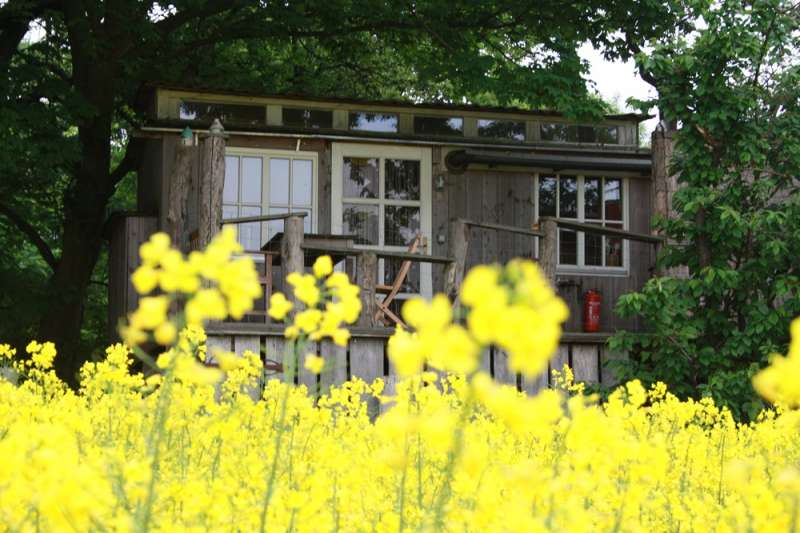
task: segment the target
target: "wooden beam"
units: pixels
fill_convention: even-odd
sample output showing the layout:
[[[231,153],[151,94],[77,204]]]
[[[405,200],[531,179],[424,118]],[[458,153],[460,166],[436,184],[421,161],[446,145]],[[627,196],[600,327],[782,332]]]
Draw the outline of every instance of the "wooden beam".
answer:
[[[453,258],[446,268],[444,278],[444,290],[450,301],[456,304],[458,299],[458,292],[462,284],[465,273],[467,255],[470,232],[469,225],[463,220],[457,219],[451,221],[449,227],[449,235],[448,250],[449,256]]]
[[[188,216],[188,197],[191,181],[192,161],[197,151],[196,146],[186,146],[182,144],[178,144],[175,155],[175,161],[172,172],[169,177],[168,189],[167,229],[174,244],[184,251],[187,251],[189,239],[186,225]]]
[[[551,220],[560,228],[615,237],[652,244],[659,244],[665,241],[663,237],[655,235],[644,234],[584,223],[568,220],[546,217],[542,217],[540,221]]]
[[[358,325],[364,327],[370,327],[375,325],[376,297],[377,257],[374,251],[368,250],[364,250],[357,260],[357,283],[361,290],[362,310]]]
[[[459,219],[471,227],[515,233],[535,237],[543,237],[544,235],[541,231],[537,231],[519,227],[485,222],[477,222],[463,219]]]
[[[308,212],[290,212],[292,213],[280,214],[264,215],[244,217],[229,218],[221,221],[220,226],[231,224],[239,224],[255,222],[262,222],[278,220],[284,220],[290,217],[304,217],[308,216]]]
[[[544,234],[544,236],[540,242],[539,257],[539,264],[554,290],[557,290],[556,281],[557,253],[557,248],[558,228],[554,219],[542,218],[540,223]]]

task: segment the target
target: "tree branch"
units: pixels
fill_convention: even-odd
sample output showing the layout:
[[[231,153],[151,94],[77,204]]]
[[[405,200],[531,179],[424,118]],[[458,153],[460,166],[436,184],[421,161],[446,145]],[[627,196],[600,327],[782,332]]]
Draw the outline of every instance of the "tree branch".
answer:
[[[56,269],[58,265],[58,261],[54,255],[50,247],[39,234],[35,227],[28,222],[18,213],[6,204],[0,203],[0,215],[4,216],[11,222],[26,236],[28,241],[36,247],[42,257],[52,270]]]

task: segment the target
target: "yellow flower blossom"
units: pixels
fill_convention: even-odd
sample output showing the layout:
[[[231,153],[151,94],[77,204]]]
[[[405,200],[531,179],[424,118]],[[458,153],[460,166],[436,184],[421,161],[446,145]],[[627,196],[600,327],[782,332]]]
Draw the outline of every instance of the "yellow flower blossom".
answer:
[[[304,362],[304,368],[308,370],[314,374],[321,374],[325,362],[323,358],[317,355],[313,354],[306,354]]]
[[[287,300],[285,296],[279,292],[275,292],[270,298],[269,308],[268,312],[269,316],[276,320],[283,320],[286,316],[293,308],[293,304]]]
[[[321,256],[316,259],[313,265],[312,269],[315,277],[321,279],[331,274],[333,270],[333,263],[330,256]]]

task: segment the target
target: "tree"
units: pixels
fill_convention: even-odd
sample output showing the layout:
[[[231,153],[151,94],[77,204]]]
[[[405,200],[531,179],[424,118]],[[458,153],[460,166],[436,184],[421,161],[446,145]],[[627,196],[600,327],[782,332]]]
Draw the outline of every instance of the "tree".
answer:
[[[637,63],[658,88],[658,98],[644,106],[657,105],[667,123],[678,124],[671,171],[679,175],[680,188],[674,198],[676,219],[657,221],[657,227],[678,245],[668,246],[659,261],[662,266],[688,265],[688,279],[654,278],[639,292],[620,298],[617,310],[624,315],[642,314],[650,329],[645,333],[621,332],[611,340],[612,348],[629,351],[632,359],[621,365],[624,379],[635,376],[650,382],[662,380],[681,396],[711,395],[741,418],[753,417],[762,406],[749,384],[753,372],[766,363],[769,353],[786,350],[789,320],[800,313],[800,93],[800,56],[797,49],[800,35],[800,8],[797,3],[775,0],[751,2],[695,3],[688,6],[683,19],[693,21],[693,31],[670,35],[650,44],[650,51],[638,50]]]
[[[582,74],[586,71],[575,50],[586,39],[598,40],[616,30],[617,13],[630,12],[632,3],[589,0],[569,3],[547,0],[532,5],[518,0],[483,2],[430,0],[410,3],[343,0],[274,3],[220,0],[182,0],[171,3],[82,0],[10,0],[0,7],[0,53],[3,153],[0,219],[6,238],[26,241],[27,254],[39,254],[37,279],[29,280],[46,298],[46,305],[30,309],[38,323],[38,338],[56,341],[61,351],[57,372],[74,384],[76,370],[85,358],[79,343],[87,295],[103,244],[103,231],[112,199],[123,180],[140,166],[144,143],[129,134],[147,113],[147,81],[158,80],[183,84],[357,96],[395,96],[478,101],[488,96],[501,103],[519,101],[535,107],[555,106],[574,115],[597,116],[598,105],[588,97]],[[655,35],[661,30],[660,3],[649,6],[647,33]],[[33,23],[41,27],[41,38],[20,47],[24,35]],[[4,272],[6,283],[17,283],[13,265]]]

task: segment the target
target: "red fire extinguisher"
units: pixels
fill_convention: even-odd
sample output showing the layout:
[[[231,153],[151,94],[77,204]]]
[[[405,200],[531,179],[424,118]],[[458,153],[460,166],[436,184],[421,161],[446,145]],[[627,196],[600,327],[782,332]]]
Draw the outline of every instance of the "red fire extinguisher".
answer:
[[[600,293],[593,289],[589,289],[584,296],[584,308],[583,312],[584,318],[584,322],[583,327],[585,332],[600,332],[601,310],[601,303],[602,299]]]

